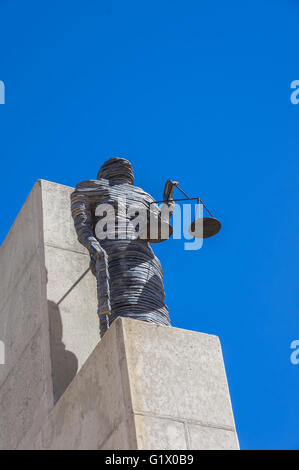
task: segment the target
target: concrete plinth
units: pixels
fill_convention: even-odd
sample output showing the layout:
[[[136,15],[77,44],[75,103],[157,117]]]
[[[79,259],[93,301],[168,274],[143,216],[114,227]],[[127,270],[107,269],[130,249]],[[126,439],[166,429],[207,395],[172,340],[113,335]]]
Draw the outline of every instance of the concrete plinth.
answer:
[[[94,278],[90,272],[84,278],[68,295],[70,289],[89,266],[89,255],[77,240],[70,211],[70,196],[72,188],[45,181],[37,181],[0,249],[0,339],[5,345],[5,364],[0,366],[0,449],[13,449],[18,447],[22,441],[30,442],[31,438],[39,430],[47,415],[74,377],[99,341],[97,310],[96,287]]]
[[[127,319],[118,319],[112,326],[98,345],[50,414],[46,422],[32,443],[32,449],[173,449],[177,450],[192,449],[238,449],[238,444],[219,340],[214,336]]]
[[[215,336],[127,319],[118,319],[99,342],[95,280],[90,272],[78,283],[76,282],[89,266],[88,253],[77,241],[70,212],[70,199],[71,188],[40,180],[34,187],[17,219],[0,249],[0,341],[5,342],[5,364],[0,366],[0,449],[238,449],[238,444],[219,340]]]

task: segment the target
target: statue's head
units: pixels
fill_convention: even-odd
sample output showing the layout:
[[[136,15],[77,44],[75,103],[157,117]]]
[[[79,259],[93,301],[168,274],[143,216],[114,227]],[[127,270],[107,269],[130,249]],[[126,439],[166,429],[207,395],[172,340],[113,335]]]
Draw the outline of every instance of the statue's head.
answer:
[[[121,183],[125,183],[134,184],[134,178],[133,169],[131,164],[127,159],[115,157],[108,160],[101,166],[97,176],[97,180],[102,178],[110,180],[117,181]]]

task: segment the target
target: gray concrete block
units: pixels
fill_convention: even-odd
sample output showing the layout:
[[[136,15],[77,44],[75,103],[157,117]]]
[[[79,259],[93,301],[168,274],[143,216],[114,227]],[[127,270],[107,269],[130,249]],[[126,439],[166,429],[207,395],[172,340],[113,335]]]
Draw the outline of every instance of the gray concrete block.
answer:
[[[33,448],[52,449],[97,449],[112,445],[118,445],[122,448],[131,449],[134,442],[134,436],[132,439],[133,417],[124,398],[126,394],[123,389],[124,382],[122,378],[121,370],[124,366],[124,359],[118,346],[118,335],[117,328],[121,326],[114,324],[96,348],[64,394],[53,409],[43,427],[31,445]]]
[[[0,366],[0,409],[1,423],[0,448],[14,448],[25,434],[31,435],[36,433],[53,402],[51,375],[49,340],[47,317],[46,286],[45,267],[42,222],[42,201],[41,186],[38,181],[34,186],[13,226],[0,248],[0,339],[5,343],[5,364]]]
[[[50,333],[52,372],[55,401],[59,398],[89,356],[100,339],[99,332],[99,323],[97,311],[96,281],[90,271],[73,290],[69,291],[76,282],[89,266],[89,257],[81,254],[47,246],[45,248],[46,267],[48,275],[47,292]]]
[[[130,444],[128,440],[127,431],[127,422],[124,420],[120,422],[120,423],[116,429],[114,429],[100,445],[97,450],[105,450],[124,449],[122,448],[130,449]]]
[[[6,380],[0,389],[0,409],[1,415],[0,438],[0,450],[15,449],[26,433],[31,430],[31,439],[33,434],[36,434],[43,420],[48,413],[48,409],[47,405],[48,401],[46,384],[42,379],[45,365],[43,362],[43,338],[41,330],[38,330],[28,345],[17,363],[10,372]]]
[[[34,186],[19,214],[1,246],[0,251],[1,283],[0,281],[0,311],[2,310],[13,290],[23,275],[41,243],[42,239],[42,215],[41,192],[40,182],[37,182]]]
[[[6,363],[0,366],[0,413],[5,417],[1,427],[0,446],[12,448],[16,445],[29,445],[32,432],[36,434],[51,408],[65,390],[99,341],[99,330],[95,281],[90,272],[67,295],[68,291],[89,266],[89,257],[87,252],[77,241],[70,210],[70,195],[73,189],[45,181],[38,181],[34,186],[22,209],[0,249],[0,338],[5,344]],[[37,332],[40,331],[40,346],[34,349],[37,356],[34,360],[43,365],[34,371],[35,389],[29,388],[24,397],[22,375],[18,372],[20,363],[26,372],[35,364],[26,352]],[[14,408],[7,407],[7,385],[14,382],[13,398]],[[44,414],[38,413],[34,422],[29,419],[32,409],[43,410]],[[47,389],[47,393],[38,394],[44,387]],[[15,412],[18,420],[13,417]]]
[[[184,450],[188,449],[187,444],[186,432],[184,423],[166,418],[140,415],[136,415],[135,418],[136,431],[137,435],[138,449],[147,450],[155,449],[156,450],[169,450],[173,449],[180,450]]]
[[[218,337],[214,336],[180,329],[148,324],[144,322],[127,322],[125,330],[125,341],[127,352],[130,381],[132,385],[132,396],[134,411],[149,413],[158,416],[168,416],[175,419],[196,420],[202,423],[214,425],[234,427],[234,422],[221,349]]]
[[[40,253],[36,252],[27,265],[27,269],[24,272],[5,303],[0,313],[0,319],[1,329],[0,338],[5,340],[5,350],[6,354],[5,361],[5,365],[0,367],[0,386],[18,360],[36,332],[41,325],[42,319],[40,312],[42,308],[41,301],[41,297],[43,288],[40,270]]]
[[[235,432],[230,430],[216,428],[203,426],[200,425],[188,424],[188,431],[190,438],[190,449],[195,450],[238,450],[239,446],[237,436]]]
[[[74,189],[74,188],[66,186],[43,180],[41,180],[41,185],[43,197],[43,222],[44,242],[48,245],[62,248],[66,250],[76,251],[85,254],[87,253],[86,249],[78,242],[74,227],[73,220],[71,216],[70,200],[70,196]]]
[[[46,422],[31,444],[36,449],[159,449],[176,450],[183,449],[238,448],[228,391],[222,383],[225,379],[224,368],[214,362],[222,360],[217,337],[127,319],[119,318],[113,324],[86,362],[51,412]],[[178,374],[179,361],[185,362],[185,379]],[[207,372],[207,367],[211,367],[211,376],[218,379],[219,388],[212,384]],[[170,398],[171,393],[177,400],[181,398],[181,402],[175,408],[175,401]],[[228,415],[230,419],[228,426],[220,428]],[[191,361],[192,355],[196,357],[200,368]],[[210,416],[203,412],[203,406],[207,406]],[[186,394],[186,383],[189,390],[187,397],[182,398]],[[223,396],[223,386],[227,396]],[[212,387],[211,395],[207,390]],[[193,403],[194,396],[198,403]],[[201,359],[196,356],[199,351]],[[215,409],[211,409],[214,402]],[[190,416],[190,409],[194,412]],[[215,376],[213,369],[217,371]]]

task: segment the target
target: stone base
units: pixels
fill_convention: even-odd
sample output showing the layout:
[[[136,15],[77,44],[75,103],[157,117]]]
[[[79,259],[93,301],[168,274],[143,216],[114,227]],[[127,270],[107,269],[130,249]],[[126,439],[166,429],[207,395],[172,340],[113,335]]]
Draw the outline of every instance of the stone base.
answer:
[[[112,326],[90,356],[50,414],[39,433],[25,448],[40,449],[130,449],[165,449],[169,450],[202,449],[238,449],[238,443],[219,339],[215,336],[169,327],[155,325],[139,321],[119,318]]]
[[[89,271],[79,283],[76,282],[89,267],[89,256],[87,250],[78,242],[71,215],[70,196],[73,188],[45,181],[38,181],[34,186],[23,207],[10,230],[0,249],[0,339],[5,345],[5,364],[0,364],[0,449],[14,449],[21,445],[24,438],[28,443],[44,422],[48,414],[100,340],[97,306],[96,283],[94,277]]]

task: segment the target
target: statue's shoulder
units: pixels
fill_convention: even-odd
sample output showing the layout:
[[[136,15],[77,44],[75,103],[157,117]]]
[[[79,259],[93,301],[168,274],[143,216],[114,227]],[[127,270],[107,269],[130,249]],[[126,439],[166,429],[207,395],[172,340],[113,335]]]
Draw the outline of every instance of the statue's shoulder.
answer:
[[[149,194],[141,188],[135,185],[130,187],[134,188],[134,192],[144,198],[148,201],[150,202],[154,201],[154,198]]]
[[[85,180],[78,183],[75,188],[71,195],[71,199],[73,203],[80,201],[86,201],[90,203],[94,203],[97,198],[101,196],[107,192],[107,184],[105,184],[105,180]]]
[[[107,181],[107,180],[102,179],[100,180],[85,180],[77,184],[74,191],[74,194],[81,194],[88,193],[92,194],[101,193],[104,189],[106,192],[109,185]]]
[[[81,190],[88,189],[99,188],[101,187],[103,183],[98,180],[85,180],[81,182],[80,182],[76,185],[75,190]]]

